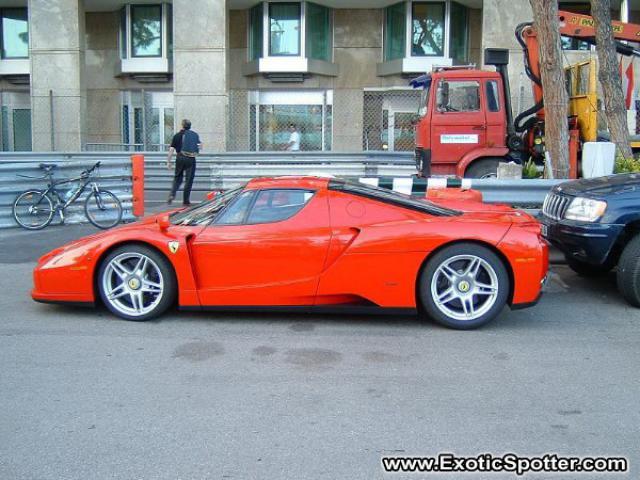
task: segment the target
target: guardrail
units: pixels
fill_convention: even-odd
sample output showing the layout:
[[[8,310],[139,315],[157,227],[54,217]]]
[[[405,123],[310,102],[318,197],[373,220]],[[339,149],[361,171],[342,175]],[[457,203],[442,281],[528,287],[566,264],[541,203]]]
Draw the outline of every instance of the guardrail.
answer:
[[[283,152],[257,153],[230,153],[198,156],[194,191],[199,192],[233,188],[253,178],[260,176],[301,175],[330,175],[354,179],[381,177],[409,177],[415,174],[415,164],[411,153],[364,152],[356,154],[322,153],[302,152],[296,153]],[[471,179],[471,188],[481,190],[484,200],[491,203],[504,203],[532,207],[541,206],[548,191],[563,180],[523,180]],[[151,201],[164,201],[171,186],[173,171],[166,168],[166,154],[145,153],[145,188]]]
[[[21,178],[17,175],[41,176],[42,172],[38,167],[40,163],[54,163],[60,166],[54,171],[54,179],[70,178],[79,175],[81,171],[94,165],[98,161],[102,161],[101,166],[94,174],[92,178],[102,187],[113,192],[122,201],[123,211],[123,221],[133,220],[132,205],[131,163],[129,156],[114,154],[109,155],[48,153],[2,153],[0,157],[0,228],[17,227],[11,212],[13,202],[19,193],[30,188],[46,188],[46,180]],[[83,223],[87,221],[84,215],[84,200],[88,193],[88,189],[81,198],[77,200],[65,210],[65,223]],[[53,224],[59,223],[59,217],[54,219]]]
[[[410,177],[416,172],[412,152],[371,152],[349,153],[310,152],[232,152],[234,153],[204,154],[198,157],[194,191],[200,193],[223,189],[230,189],[258,176],[299,175],[330,175],[354,179],[377,177]],[[38,163],[59,163],[63,165],[56,176],[65,177],[75,174],[99,160],[103,162],[99,184],[115,192],[123,202],[125,218],[132,219],[131,168],[130,154],[126,152],[97,153],[84,152],[80,153],[20,153],[0,154],[0,228],[15,225],[11,216],[11,202],[20,191],[36,186],[44,187],[44,182],[22,180],[16,177],[17,172],[36,175]],[[548,190],[562,180],[502,180],[494,179],[478,180],[472,179],[470,187],[482,191],[485,202],[504,203],[531,208],[540,207]],[[145,152],[145,189],[147,201],[160,203],[166,201],[174,171],[166,168],[166,153]],[[80,203],[69,209],[69,222],[84,221]]]

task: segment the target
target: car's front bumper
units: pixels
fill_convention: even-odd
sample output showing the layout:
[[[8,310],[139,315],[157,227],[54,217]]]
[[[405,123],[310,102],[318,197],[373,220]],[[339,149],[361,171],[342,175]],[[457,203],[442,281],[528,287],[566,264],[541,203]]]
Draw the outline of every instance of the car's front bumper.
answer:
[[[567,220],[557,221],[542,215],[538,218],[543,225],[543,235],[549,242],[568,256],[578,261],[596,265],[605,263],[617,239],[624,228],[625,225],[592,223],[583,223]]]

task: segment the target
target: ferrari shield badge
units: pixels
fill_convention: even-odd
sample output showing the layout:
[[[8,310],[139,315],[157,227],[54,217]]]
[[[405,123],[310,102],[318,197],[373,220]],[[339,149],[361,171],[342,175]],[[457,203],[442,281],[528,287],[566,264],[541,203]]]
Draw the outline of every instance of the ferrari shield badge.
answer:
[[[179,242],[177,241],[170,241],[168,244],[169,251],[174,254],[178,251],[179,247]]]

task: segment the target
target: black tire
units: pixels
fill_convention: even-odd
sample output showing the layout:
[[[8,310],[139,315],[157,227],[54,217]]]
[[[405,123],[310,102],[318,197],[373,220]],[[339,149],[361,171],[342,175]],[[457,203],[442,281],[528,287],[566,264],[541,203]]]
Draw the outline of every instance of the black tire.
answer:
[[[84,209],[86,218],[96,227],[102,229],[109,229],[119,224],[122,218],[123,211],[121,203],[115,194],[107,190],[100,189],[99,192],[91,191],[85,200]]]
[[[503,159],[491,157],[477,160],[472,163],[466,170],[464,176],[466,178],[482,179],[485,178],[497,178],[498,165]]]
[[[565,255],[565,259],[568,265],[574,272],[583,277],[599,277],[607,275],[611,270],[613,266],[608,264],[600,265],[594,265],[579,261],[571,257]]]
[[[427,263],[420,276],[418,287],[419,299],[428,317],[449,328],[464,330],[477,328],[487,323],[496,317],[503,309],[507,301],[510,289],[510,279],[505,266],[500,258],[488,248],[480,245],[469,243],[458,243],[445,248],[435,254]],[[436,304],[432,292],[432,287],[437,289],[441,279],[440,267],[448,262],[464,262],[465,260],[454,260],[461,257],[472,257],[482,259],[483,269],[488,265],[493,272],[494,279],[490,282],[495,284],[495,298],[479,293],[470,295],[471,303],[477,300],[477,307],[482,313],[475,317],[471,317],[463,319],[457,318],[449,314]],[[489,270],[483,270],[480,274],[488,278]],[[467,295],[469,291],[455,290],[461,295]],[[455,306],[456,300],[453,300],[451,311]],[[454,288],[454,282],[450,282],[452,286],[443,288]],[[459,280],[463,281],[466,277],[461,276]],[[472,281],[471,288],[475,288]],[[482,303],[484,295],[485,303]],[[464,268],[456,271],[461,272]],[[434,285],[434,278],[437,274]],[[482,283],[487,283],[484,279]]]
[[[12,205],[12,214],[14,219],[19,226],[28,230],[39,230],[44,228],[51,223],[55,212],[52,200],[41,190],[34,189],[23,192],[17,196]],[[31,204],[34,208],[43,205],[42,209],[43,217],[39,220],[29,223],[26,218],[22,218],[24,213],[22,210],[24,204],[25,208],[27,204]],[[33,201],[27,200],[29,196],[34,196]],[[31,215],[28,218],[34,219]]]
[[[618,263],[617,276],[617,285],[620,292],[627,302],[635,307],[640,307],[640,233],[628,242],[623,251]]]
[[[128,244],[117,248],[111,252],[101,261],[96,279],[96,285],[101,301],[111,313],[126,320],[135,321],[146,321],[158,317],[175,303],[177,296],[177,281],[172,265],[163,255],[148,246],[137,244]],[[111,280],[114,272],[110,267],[111,262],[115,259],[121,258],[127,254],[144,256],[151,260],[154,267],[157,266],[161,275],[161,279],[163,286],[158,298],[154,296],[155,306],[149,311],[142,314],[130,314],[125,311],[115,302],[109,299],[105,290],[105,284]]]

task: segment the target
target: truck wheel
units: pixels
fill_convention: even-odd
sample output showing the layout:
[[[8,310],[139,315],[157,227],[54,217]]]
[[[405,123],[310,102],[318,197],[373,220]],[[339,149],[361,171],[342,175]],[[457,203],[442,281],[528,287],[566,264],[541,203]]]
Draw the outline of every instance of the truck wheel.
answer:
[[[489,178],[497,178],[497,174],[498,166],[501,160],[498,158],[484,158],[486,159],[475,160],[466,170],[464,176],[466,178],[484,179]]]
[[[603,265],[594,265],[583,262],[580,261],[568,256],[565,256],[566,261],[568,266],[576,273],[581,276],[586,277],[594,277],[603,276],[607,274],[613,267],[613,266],[607,263]]]
[[[628,242],[623,251],[618,264],[617,279],[618,289],[628,303],[636,307],[640,307],[640,234],[634,237]]]

